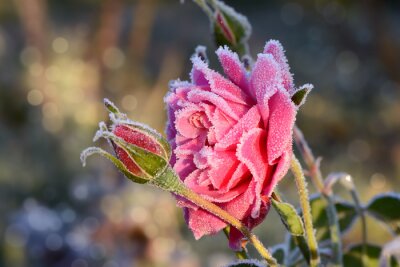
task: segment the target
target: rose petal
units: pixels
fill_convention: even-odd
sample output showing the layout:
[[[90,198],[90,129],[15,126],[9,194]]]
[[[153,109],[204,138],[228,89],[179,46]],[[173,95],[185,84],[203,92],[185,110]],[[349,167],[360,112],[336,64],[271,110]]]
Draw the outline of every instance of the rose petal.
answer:
[[[243,135],[237,148],[237,152],[236,154],[239,160],[245,164],[249,169],[253,176],[253,180],[256,182],[255,193],[256,199],[252,210],[251,215],[254,218],[258,217],[261,203],[261,195],[262,186],[267,175],[268,164],[266,151],[267,147],[265,146],[266,142],[266,131],[259,128],[256,128],[251,130],[247,133]]]
[[[207,186],[202,186],[206,183],[204,182],[209,176],[207,170],[199,170],[197,169],[187,176],[184,182],[186,186],[190,188],[194,191],[199,194],[206,199],[213,202],[217,203],[230,202],[239,195],[246,191],[247,184],[242,184],[227,192],[223,192],[216,190],[211,187]]]
[[[219,48],[216,52],[217,55],[226,75],[227,75],[229,79],[237,85],[246,93],[248,93],[248,83],[246,75],[246,71],[242,63],[239,59],[238,55],[230,50],[227,46]]]
[[[283,85],[286,90],[291,93],[294,89],[292,73],[291,75],[290,70],[288,63],[287,64],[287,59],[284,53],[284,50],[280,42],[276,40],[271,40],[266,43],[264,50],[264,53],[272,55],[276,61],[280,66],[281,71],[282,75],[282,79]]]
[[[224,221],[202,209],[192,210],[194,209],[185,208],[185,218],[186,222],[193,233],[196,240],[200,239],[203,235],[215,234],[227,226],[227,225]]]
[[[270,197],[275,187],[278,183],[284,177],[288,170],[290,166],[290,163],[292,155],[292,145],[290,142],[289,144],[279,159],[275,170],[272,176],[272,178],[266,181],[268,183],[264,185],[264,186],[262,194],[268,196],[266,197]]]
[[[267,103],[269,98],[276,92],[277,86],[281,84],[281,75],[280,68],[278,64],[274,59],[272,55],[266,54],[259,54],[250,77],[250,87],[252,95],[256,98],[258,104],[260,109],[260,113],[263,119],[266,128],[268,121],[269,112]]]
[[[255,105],[230,129],[228,133],[224,135],[224,136],[215,146],[215,150],[224,150],[234,148],[238,144],[240,139],[243,134],[251,129],[256,128],[260,121],[261,117],[259,113],[258,109]]]
[[[291,100],[287,92],[282,89],[275,93],[269,101],[270,114],[268,132],[267,146],[268,154],[268,161],[270,165],[274,164],[276,159],[280,157],[285,149],[287,148],[288,144],[292,142],[292,132],[295,120],[295,117],[297,109]]]

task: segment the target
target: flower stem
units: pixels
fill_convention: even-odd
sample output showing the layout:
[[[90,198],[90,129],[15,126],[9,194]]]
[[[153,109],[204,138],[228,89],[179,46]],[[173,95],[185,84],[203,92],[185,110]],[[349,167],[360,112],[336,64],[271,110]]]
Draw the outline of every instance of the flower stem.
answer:
[[[310,266],[314,267],[319,265],[320,261],[319,255],[318,248],[314,231],[312,219],[311,210],[308,193],[306,181],[303,173],[302,168],[299,162],[294,155],[291,162],[291,169],[294,175],[299,194],[301,208],[302,210],[304,221],[306,233],[307,241],[310,251]]]
[[[300,129],[296,125],[294,128],[294,139],[297,146],[308,168],[310,175],[310,177],[315,187],[321,194],[327,205],[327,216],[329,224],[329,231],[331,239],[333,258],[333,266],[343,266],[342,253],[342,245],[340,235],[340,230],[338,218],[336,209],[334,201],[332,194],[324,190],[324,180],[321,173],[319,166],[319,161],[315,159],[315,158]]]
[[[262,257],[266,260],[268,264],[272,267],[278,266],[276,259],[272,255],[263,245],[257,237],[239,220],[227,212],[216,205],[208,201],[193,191],[186,187],[172,169],[169,166],[163,173],[154,178],[151,182],[154,185],[168,191],[181,196],[187,199],[198,206],[223,220],[240,231],[248,240],[252,244]]]

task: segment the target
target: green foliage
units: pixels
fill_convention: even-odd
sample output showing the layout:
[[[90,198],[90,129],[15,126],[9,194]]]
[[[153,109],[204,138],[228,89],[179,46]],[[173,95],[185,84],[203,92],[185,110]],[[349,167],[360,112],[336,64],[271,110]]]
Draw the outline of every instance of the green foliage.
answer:
[[[374,197],[367,205],[365,209],[370,215],[383,222],[387,224],[395,233],[400,234],[400,194],[392,193],[388,193],[384,194],[380,194]]]
[[[364,257],[364,263],[363,260],[363,244],[357,244],[349,249],[345,254],[343,258],[344,266],[358,267],[371,266],[379,266],[379,260],[381,253],[381,247],[375,245],[369,244],[366,245],[366,253]],[[390,265],[392,267],[397,267],[399,266],[393,258],[391,258]]]
[[[327,202],[319,196],[315,196],[317,197],[312,197],[310,201],[311,207],[314,226],[316,228],[317,232],[316,236],[319,241],[329,239],[329,228],[328,230],[329,223],[326,210],[327,208]],[[354,222],[357,217],[357,212],[355,207],[351,204],[342,200],[337,199],[335,205],[337,211],[337,215],[339,219],[339,224],[340,230],[342,234],[349,230],[352,226]]]
[[[275,209],[279,215],[283,223],[289,232],[293,235],[300,236],[304,235],[304,226],[302,221],[300,217],[297,213],[295,208],[290,204],[289,203],[279,202],[272,199],[272,204]]]
[[[299,106],[303,104],[305,100],[305,99],[310,91],[311,91],[312,87],[311,85],[307,85],[300,88],[295,92],[291,98],[291,99],[295,105]]]
[[[276,245],[278,246],[274,246],[271,251],[273,256],[277,261],[278,263],[282,265],[284,263],[285,255],[285,251],[284,246],[280,245]]]

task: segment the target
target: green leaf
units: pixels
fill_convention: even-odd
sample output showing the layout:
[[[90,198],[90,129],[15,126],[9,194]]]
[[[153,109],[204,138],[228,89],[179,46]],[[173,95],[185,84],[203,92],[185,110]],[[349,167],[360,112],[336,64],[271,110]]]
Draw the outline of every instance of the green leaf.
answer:
[[[304,235],[304,226],[302,221],[300,217],[297,213],[295,208],[290,204],[289,203],[279,202],[272,199],[272,204],[275,209],[279,215],[281,219],[281,220],[289,232],[293,235],[300,236]]]
[[[241,260],[233,262],[225,266],[226,267],[266,267],[267,265],[257,260],[252,259],[248,259],[246,260]]]
[[[310,84],[306,84],[301,87],[295,92],[291,98],[295,105],[300,106],[303,104],[309,92],[312,90],[313,86]]]
[[[273,247],[272,246],[271,253],[272,251],[272,256],[276,259],[278,263],[282,265],[284,263],[285,255],[285,249],[283,245],[277,245]]]
[[[369,244],[367,244],[366,248],[366,252],[365,261],[363,265],[362,258],[362,253],[363,249],[362,244],[358,244],[353,246],[345,253],[343,258],[344,266],[358,267],[373,266],[379,266],[379,260],[381,253],[381,247],[375,245]],[[390,266],[392,267],[396,267],[400,266],[396,262],[394,258],[391,258]]]
[[[330,238],[330,236],[328,227],[329,223],[326,211],[327,207],[326,201],[319,196],[312,196],[310,202],[313,220],[313,224],[317,232],[316,237],[318,241],[322,241]],[[349,230],[351,228],[357,217],[357,213],[356,208],[352,204],[336,198],[335,203],[335,207],[336,207],[340,230],[342,234]]]
[[[366,209],[370,215],[381,221],[385,223],[394,230],[397,234],[400,234],[400,194],[396,193],[386,193],[384,194],[380,194],[376,196],[367,204]]]
[[[142,177],[139,177],[132,174],[125,166],[121,161],[112,155],[100,148],[96,147],[90,147],[81,152],[81,159],[83,166],[85,166],[87,157],[88,157],[94,154],[98,154],[110,160],[117,168],[120,171],[128,178],[134,182],[137,183],[143,184],[149,182],[149,180]]]

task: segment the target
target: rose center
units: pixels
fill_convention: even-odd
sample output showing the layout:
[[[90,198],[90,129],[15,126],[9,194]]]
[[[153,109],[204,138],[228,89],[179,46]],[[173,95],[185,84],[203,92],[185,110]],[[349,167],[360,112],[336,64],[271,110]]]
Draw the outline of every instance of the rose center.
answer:
[[[211,124],[208,119],[205,113],[203,112],[196,112],[192,114],[189,119],[190,124],[197,128],[203,129],[208,128],[212,125]]]

